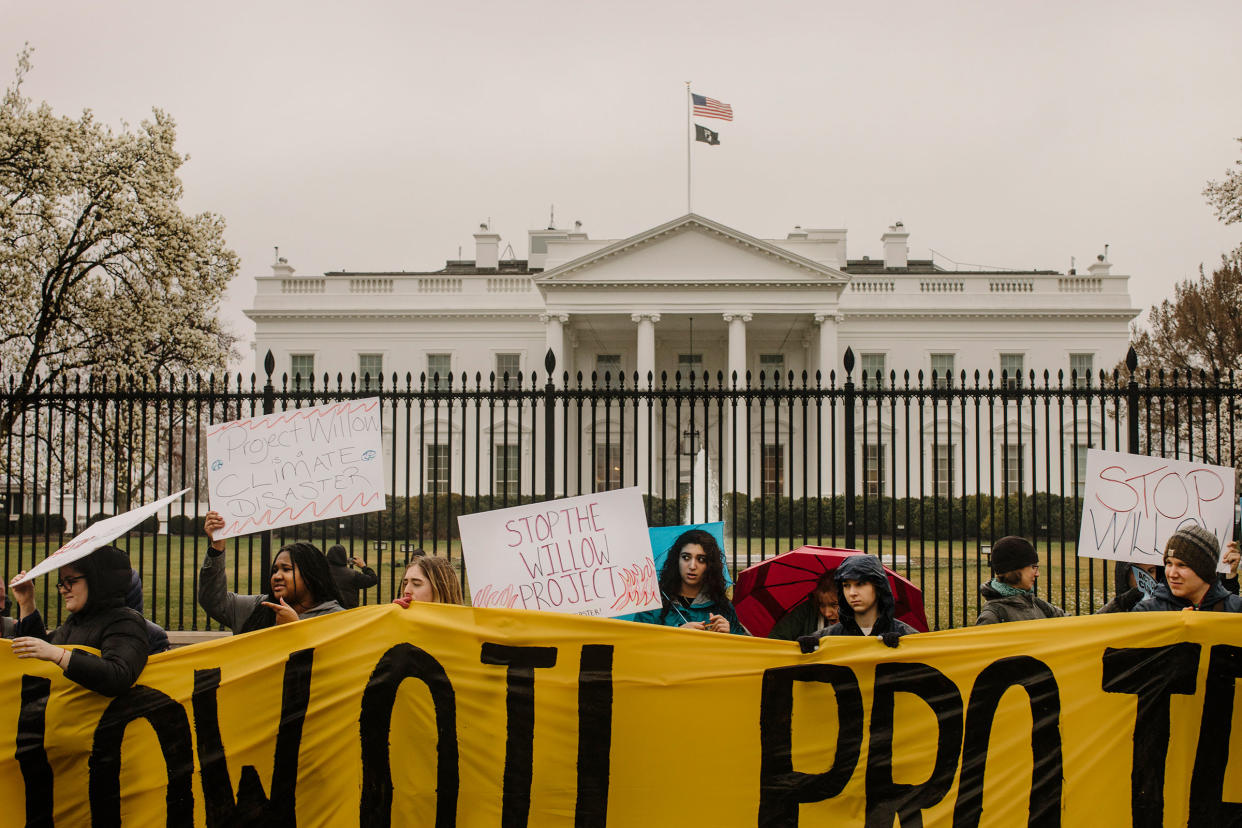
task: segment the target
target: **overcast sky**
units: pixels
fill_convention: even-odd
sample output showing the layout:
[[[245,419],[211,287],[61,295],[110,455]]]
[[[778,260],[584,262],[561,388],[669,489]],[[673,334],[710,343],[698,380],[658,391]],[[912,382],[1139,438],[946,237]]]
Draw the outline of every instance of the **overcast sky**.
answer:
[[[783,237],[794,225],[849,228],[849,256],[881,255],[880,233],[899,218],[910,232],[911,255],[1004,267],[1067,270],[1072,255],[1083,268],[1109,243],[1114,272],[1130,274],[1134,303],[1142,309],[1170,294],[1172,284],[1242,243],[1242,227],[1217,224],[1200,191],[1242,156],[1242,2],[970,2],[579,2],[152,2],[61,0],[0,6],[0,55],[11,69],[24,41],[36,49],[25,92],[68,115],[90,106],[106,123],[138,122],[159,106],[178,122],[187,210],[222,213],[242,266],[223,313],[248,344],[251,328],[239,311],[253,298],[253,276],[268,273],[276,244],[300,274],[337,270],[430,270],[473,249],[472,233],[485,218],[524,257],[527,229],[546,225],[553,203],[558,227],[580,220],[593,238],[622,238],[685,213],[685,83],[734,107],[734,122],[702,121],[720,131],[721,146],[694,146],[694,211],[761,238]]]

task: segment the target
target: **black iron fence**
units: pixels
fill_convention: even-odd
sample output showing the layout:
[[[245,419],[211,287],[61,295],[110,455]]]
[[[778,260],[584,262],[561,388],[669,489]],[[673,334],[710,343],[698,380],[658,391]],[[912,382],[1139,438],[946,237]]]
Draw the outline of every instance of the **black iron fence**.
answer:
[[[652,526],[723,520],[733,570],[807,543],[869,550],[923,588],[929,617],[936,628],[973,623],[992,540],[1013,533],[1033,538],[1043,563],[1039,591],[1071,613],[1092,613],[1113,593],[1112,563],[1076,556],[1087,449],[1109,449],[1236,465],[1237,394],[1231,377],[1138,371],[1132,351],[1126,369],[1089,376],[1027,372],[1021,376],[912,374],[858,375],[847,349],[843,373],[734,377],[557,375],[549,353],[543,375],[275,378],[269,353],[266,377],[74,377],[34,396],[0,395],[0,403],[20,412],[0,455],[0,539],[6,578],[31,565],[92,521],[185,488],[191,493],[121,541],[144,579],[146,615],[172,629],[210,629],[196,602],[197,570],[207,547],[199,529],[208,506],[203,429],[215,422],[346,399],[380,397],[389,492],[386,510],[236,539],[228,547],[231,587],[258,592],[274,543],[308,537],[323,547],[339,542],[379,571],[380,585],[362,594],[365,603],[392,599],[409,556],[434,553],[460,562],[456,516],[551,497],[639,485]],[[44,578],[40,603],[59,619],[59,602]]]

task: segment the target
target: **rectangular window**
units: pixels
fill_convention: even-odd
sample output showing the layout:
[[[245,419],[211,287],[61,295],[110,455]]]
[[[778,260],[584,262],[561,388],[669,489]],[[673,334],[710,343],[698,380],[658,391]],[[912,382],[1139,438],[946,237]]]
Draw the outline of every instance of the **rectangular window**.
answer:
[[[783,465],[784,459],[783,444],[763,444],[762,449],[762,491],[765,496],[781,496],[783,492],[784,469]]]
[[[510,500],[517,500],[520,489],[520,450],[518,445],[495,444],[493,453],[494,467],[495,495]]]
[[[622,452],[620,444],[608,444],[601,442],[595,444],[595,486],[594,491],[605,491],[611,489],[621,488],[622,466]]]
[[[291,387],[295,390],[303,390],[309,388],[313,380],[314,370],[314,354],[290,354],[290,377]]]
[[[932,353],[930,357],[930,368],[934,387],[944,388],[949,386],[954,372],[955,353]]]
[[[1089,387],[1093,370],[1094,353],[1070,353],[1070,378],[1074,387]]]
[[[876,385],[878,375],[879,381],[879,386],[883,386],[884,381],[887,377],[886,362],[886,355],[882,353],[861,353],[860,358],[860,370],[862,374],[862,381],[863,387],[872,387]]]
[[[1022,384],[1022,379],[1024,368],[1024,354],[1000,354],[1000,375],[1005,388],[1020,388]]]
[[[886,468],[885,464],[886,452],[884,445],[871,444],[864,446],[864,456],[865,460],[864,477],[867,496],[882,497],[885,493],[885,476]]]
[[[517,353],[497,353],[495,357],[496,361],[495,372],[497,380],[503,383],[507,374],[509,381],[516,384],[521,380],[521,355]]]
[[[1073,444],[1072,448],[1073,452],[1069,471],[1073,479],[1073,491],[1075,497],[1082,497],[1085,493],[1087,478],[1087,457],[1090,444]]]
[[[940,498],[949,498],[953,496],[954,448],[953,444],[939,444],[935,446],[936,472],[936,496]]]
[[[786,382],[785,361],[784,355],[779,353],[773,354],[759,354],[759,369],[764,378],[764,384],[770,387],[778,386]]]
[[[702,353],[678,354],[678,372],[681,374],[682,382],[688,384],[693,374],[696,383],[702,383],[703,363]]]
[[[446,495],[449,491],[450,453],[448,443],[427,443],[425,447],[426,479],[425,492]]]
[[[608,354],[598,353],[595,358],[595,371],[598,381],[602,382],[606,375],[611,383],[618,382],[623,372],[621,354]]]
[[[1023,490],[1024,465],[1024,454],[1022,444],[1005,444],[1002,448],[1002,463],[1005,475],[1006,493],[1013,494]]]
[[[427,388],[436,390],[447,388],[451,373],[451,355],[440,353],[427,354]]]
[[[358,388],[368,391],[380,387],[383,370],[383,354],[359,354]]]

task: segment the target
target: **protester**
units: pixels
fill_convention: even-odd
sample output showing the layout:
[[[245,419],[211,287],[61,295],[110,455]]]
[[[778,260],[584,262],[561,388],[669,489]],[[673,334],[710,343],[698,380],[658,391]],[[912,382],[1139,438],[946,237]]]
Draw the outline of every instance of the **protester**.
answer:
[[[34,658],[55,663],[69,679],[92,691],[109,696],[117,696],[135,683],[146,664],[150,644],[143,616],[124,605],[131,570],[128,554],[114,546],[104,546],[70,564],[60,567],[56,586],[69,613],[68,619],[50,635],[36,605],[33,581],[11,585],[20,615],[11,649],[18,658]],[[67,650],[65,645],[80,645],[100,650],[99,656],[83,650]],[[20,579],[26,573],[22,572],[14,580]]]
[[[374,587],[378,582],[378,576],[375,571],[366,565],[365,561],[356,556],[348,557],[344,545],[336,544],[328,549],[326,555],[333,577],[341,596],[341,604],[346,609],[356,608],[359,604],[359,590]],[[351,566],[359,567],[357,572]]]
[[[1242,598],[1228,592],[1221,583],[1216,570],[1220,555],[1219,544],[1213,532],[1196,525],[1191,525],[1177,530],[1167,542],[1164,555],[1165,583],[1158,585],[1151,596],[1136,604],[1132,611],[1193,611],[1242,612]]]
[[[637,614],[633,619],[638,622],[744,635],[748,634],[738,619],[726,592],[722,553],[714,537],[706,531],[693,529],[678,536],[664,562],[659,578],[663,607]]]
[[[767,637],[771,639],[779,639],[792,641],[833,625],[839,620],[839,597],[834,578],[834,571],[830,570],[821,574],[813,590],[804,601],[793,608],[773,626]]]
[[[421,602],[455,604],[463,604],[462,590],[456,571],[448,559],[436,556],[424,556],[413,559],[406,569],[401,584],[401,595],[392,602],[407,608],[414,602]]]
[[[137,571],[131,569],[130,583],[126,595],[126,605],[143,616],[148,635],[149,645],[149,654],[154,654],[166,651],[170,648],[169,640],[165,630],[144,615],[144,603],[142,583]]]
[[[879,558],[870,554],[848,556],[835,570],[835,581],[840,598],[838,623],[797,640],[804,652],[812,652],[817,648],[820,638],[827,636],[878,636],[890,647],[896,647],[899,638],[917,631],[894,616],[895,603],[885,570]]]
[[[1038,575],[1039,559],[1033,546],[1025,537],[1007,536],[996,541],[992,547],[990,559],[993,579],[980,587],[980,593],[987,602],[977,618],[976,625],[1034,620],[1066,616],[1062,609],[1038,597],[1035,593],[1035,582]]]
[[[218,512],[209,511],[205,517],[204,528],[212,543],[199,572],[198,600],[200,605],[212,619],[238,634],[345,610],[340,603],[340,596],[326,559],[317,547],[307,542],[295,542],[281,547],[271,563],[270,592],[260,595],[242,595],[227,591],[227,576],[223,560],[224,540],[214,540],[214,533],[224,527],[225,522]]]
[[[1163,568],[1155,565],[1117,561],[1114,571],[1115,596],[1094,614],[1105,614],[1130,611],[1141,601],[1153,595],[1158,585],[1165,582]]]

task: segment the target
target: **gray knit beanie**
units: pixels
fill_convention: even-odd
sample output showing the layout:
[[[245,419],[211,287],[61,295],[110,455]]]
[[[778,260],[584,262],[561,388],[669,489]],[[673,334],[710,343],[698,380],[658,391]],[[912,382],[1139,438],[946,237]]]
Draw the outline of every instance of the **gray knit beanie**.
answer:
[[[1215,580],[1216,570],[1220,555],[1219,543],[1213,533],[1199,525],[1190,525],[1179,529],[1171,536],[1166,546],[1164,558],[1176,557],[1188,566],[1205,582],[1211,583]]]

